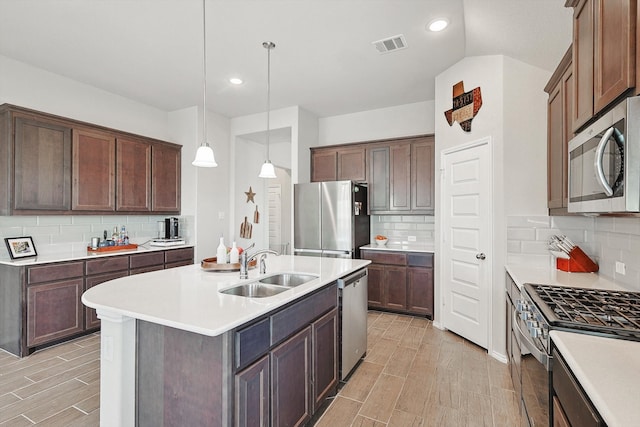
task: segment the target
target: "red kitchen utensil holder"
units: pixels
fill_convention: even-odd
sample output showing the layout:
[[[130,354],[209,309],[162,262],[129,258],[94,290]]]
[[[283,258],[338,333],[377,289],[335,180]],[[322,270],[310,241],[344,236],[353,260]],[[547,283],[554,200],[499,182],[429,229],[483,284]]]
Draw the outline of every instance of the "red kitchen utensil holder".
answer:
[[[599,270],[599,266],[591,260],[591,258],[586,254],[576,245],[569,253],[570,259],[557,258],[556,261],[557,269],[568,272],[596,272]]]

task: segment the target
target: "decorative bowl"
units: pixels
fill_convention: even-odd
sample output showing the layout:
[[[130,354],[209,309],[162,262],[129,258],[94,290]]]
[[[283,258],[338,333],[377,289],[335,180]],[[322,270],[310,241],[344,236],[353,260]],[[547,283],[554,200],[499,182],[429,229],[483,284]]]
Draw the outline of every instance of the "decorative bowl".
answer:
[[[385,246],[388,241],[388,239],[376,239],[375,241],[378,246]]]

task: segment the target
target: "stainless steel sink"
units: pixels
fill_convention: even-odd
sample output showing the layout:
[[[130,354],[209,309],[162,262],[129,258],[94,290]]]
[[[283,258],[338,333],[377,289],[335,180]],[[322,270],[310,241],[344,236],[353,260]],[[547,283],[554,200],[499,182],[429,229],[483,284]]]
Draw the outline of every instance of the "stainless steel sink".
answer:
[[[284,286],[289,288],[298,286],[318,278],[318,276],[306,274],[288,273],[279,273],[264,278],[259,280],[259,283],[275,285]]]
[[[252,282],[225,289],[220,291],[221,293],[252,298],[261,298],[273,296],[291,289],[287,287],[256,282]]]

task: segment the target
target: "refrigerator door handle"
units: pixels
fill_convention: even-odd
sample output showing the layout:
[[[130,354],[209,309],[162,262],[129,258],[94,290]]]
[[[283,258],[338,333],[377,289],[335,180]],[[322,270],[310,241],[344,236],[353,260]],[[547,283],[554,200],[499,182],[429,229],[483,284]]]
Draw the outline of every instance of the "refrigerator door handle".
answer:
[[[300,255],[305,256],[303,255],[314,256],[321,256],[323,251],[322,250],[314,249],[295,249],[294,247],[294,255]]]

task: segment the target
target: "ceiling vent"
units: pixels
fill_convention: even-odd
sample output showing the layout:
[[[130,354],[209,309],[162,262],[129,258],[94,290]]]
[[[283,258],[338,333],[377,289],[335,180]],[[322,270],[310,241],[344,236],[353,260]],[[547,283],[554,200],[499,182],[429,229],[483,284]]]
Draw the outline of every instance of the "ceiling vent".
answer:
[[[382,54],[403,49],[407,47],[407,44],[404,35],[400,34],[389,38],[373,42],[372,43],[376,48],[378,52]]]

